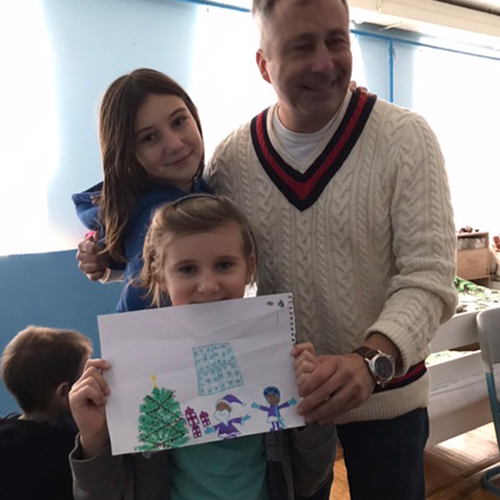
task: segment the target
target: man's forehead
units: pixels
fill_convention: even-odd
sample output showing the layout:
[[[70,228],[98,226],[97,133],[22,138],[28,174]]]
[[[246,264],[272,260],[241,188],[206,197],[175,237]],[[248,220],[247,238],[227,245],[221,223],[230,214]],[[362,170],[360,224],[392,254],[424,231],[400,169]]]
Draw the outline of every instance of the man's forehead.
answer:
[[[337,14],[319,17],[310,13],[316,14],[316,10],[303,14],[299,13],[301,7],[313,6],[325,0],[278,0],[271,14],[262,16],[257,14],[255,18],[257,28],[259,35],[259,45],[262,50],[266,50],[272,46],[286,47],[291,44],[320,37],[324,39],[341,35],[349,37],[349,16],[339,10]],[[339,9],[343,9],[343,0],[326,0],[334,5],[338,5]],[[290,10],[286,11],[280,10],[294,4],[299,11]],[[280,26],[278,29],[277,22]]]
[[[270,41],[272,43],[285,48],[290,45],[302,42],[307,42],[319,39],[325,40],[337,37],[349,37],[349,25],[342,27],[336,26],[331,28],[327,27],[322,31],[316,26],[301,26],[296,28],[295,30],[291,29],[285,31],[281,31],[279,34],[271,29],[266,30],[262,30],[261,43],[265,44]]]
[[[303,40],[306,41],[312,38],[316,38],[320,36],[324,38],[328,38],[347,34],[349,30],[338,27],[331,27],[333,28],[328,28],[321,32],[317,30],[304,28],[303,30],[298,30],[294,33],[289,31],[285,36],[290,40],[295,41],[299,41]]]

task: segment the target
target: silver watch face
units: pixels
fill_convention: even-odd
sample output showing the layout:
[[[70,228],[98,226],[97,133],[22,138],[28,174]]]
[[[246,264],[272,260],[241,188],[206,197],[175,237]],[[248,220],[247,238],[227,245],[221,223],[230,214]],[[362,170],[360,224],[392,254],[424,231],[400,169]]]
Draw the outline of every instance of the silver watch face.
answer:
[[[393,361],[387,356],[380,354],[371,360],[375,377],[383,383],[390,381],[394,377],[395,369]]]

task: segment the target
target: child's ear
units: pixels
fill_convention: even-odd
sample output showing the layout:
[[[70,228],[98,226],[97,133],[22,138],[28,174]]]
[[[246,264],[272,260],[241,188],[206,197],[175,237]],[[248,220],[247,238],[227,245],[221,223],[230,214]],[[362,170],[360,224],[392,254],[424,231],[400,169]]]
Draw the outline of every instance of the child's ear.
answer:
[[[170,300],[169,295],[168,288],[167,284],[165,280],[160,280],[162,281],[158,281],[157,284],[161,292],[162,296],[162,300],[166,300],[167,302]]]
[[[166,280],[159,280],[158,279],[157,284],[162,292],[168,295],[168,290],[167,285],[165,281]]]
[[[68,404],[68,400],[69,392],[71,388],[69,383],[67,382],[63,382],[56,388],[55,395],[57,402],[61,405],[65,407],[67,407],[69,403]]]
[[[248,258],[247,263],[247,269],[246,282],[245,282],[247,285],[251,283],[255,280],[256,270],[256,258],[254,254],[253,254]]]

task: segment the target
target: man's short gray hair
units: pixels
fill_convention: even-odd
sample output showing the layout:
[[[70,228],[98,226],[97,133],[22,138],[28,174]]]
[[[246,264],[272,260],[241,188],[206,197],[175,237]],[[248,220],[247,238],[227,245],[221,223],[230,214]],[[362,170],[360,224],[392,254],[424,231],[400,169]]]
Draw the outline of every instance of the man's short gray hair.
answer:
[[[251,12],[253,17],[259,17],[263,19],[267,19],[271,15],[275,8],[277,4],[280,0],[253,0]],[[295,1],[298,3],[304,4],[311,0],[281,0],[284,1]],[[340,0],[348,12],[349,12],[349,8],[347,0]]]

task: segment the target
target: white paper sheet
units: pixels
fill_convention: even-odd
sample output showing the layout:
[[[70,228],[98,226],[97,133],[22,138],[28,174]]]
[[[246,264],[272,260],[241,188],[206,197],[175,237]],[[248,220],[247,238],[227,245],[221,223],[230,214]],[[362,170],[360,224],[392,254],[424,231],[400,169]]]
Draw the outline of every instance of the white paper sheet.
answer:
[[[295,331],[292,298],[290,294],[278,294],[205,304],[171,307],[108,315],[98,317],[102,357],[113,366],[105,375],[111,391],[106,408],[107,419],[113,454],[158,450],[205,443],[218,440],[304,425],[304,419],[295,412],[299,399],[293,368],[293,359],[289,353],[294,341]],[[274,388],[279,389],[279,402],[272,397],[278,393]]]

